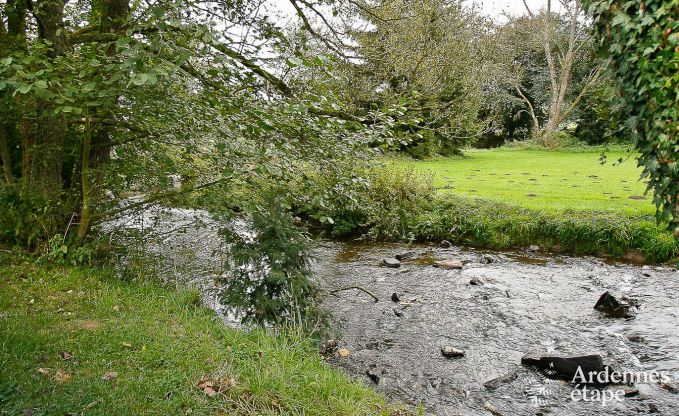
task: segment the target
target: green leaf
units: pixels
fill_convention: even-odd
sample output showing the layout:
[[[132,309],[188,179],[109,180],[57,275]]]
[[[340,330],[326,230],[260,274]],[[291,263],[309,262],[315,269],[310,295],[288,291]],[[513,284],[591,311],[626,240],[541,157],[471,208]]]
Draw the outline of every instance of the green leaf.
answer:
[[[148,82],[149,80],[149,75],[147,74],[136,74],[131,80],[131,81],[134,85],[141,86]]]
[[[303,64],[303,61],[300,59],[296,57],[289,57],[286,61],[287,65],[292,68],[294,68]]]

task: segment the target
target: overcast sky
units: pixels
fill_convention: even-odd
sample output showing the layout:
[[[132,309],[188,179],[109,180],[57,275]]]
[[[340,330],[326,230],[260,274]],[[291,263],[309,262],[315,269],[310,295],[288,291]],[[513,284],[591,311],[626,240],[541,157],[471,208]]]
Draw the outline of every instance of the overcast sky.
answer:
[[[469,3],[475,3],[481,7],[482,13],[495,19],[501,19],[504,12],[514,16],[526,14],[526,10],[524,5],[523,0],[468,0]],[[527,0],[527,3],[531,10],[535,12],[546,6],[547,2],[546,0]],[[559,1],[552,1],[554,10],[558,10]]]
[[[526,14],[526,10],[524,5],[523,0],[463,0],[469,4],[476,4],[480,9],[481,13],[494,19],[499,22],[506,21],[503,17],[504,14],[515,16]],[[282,12],[284,18],[289,18],[295,15],[294,9],[290,4],[289,0],[269,0],[267,9],[270,11],[277,11]],[[534,13],[546,6],[548,0],[525,0],[530,8]],[[552,6],[553,10],[559,10],[559,0],[552,0]]]

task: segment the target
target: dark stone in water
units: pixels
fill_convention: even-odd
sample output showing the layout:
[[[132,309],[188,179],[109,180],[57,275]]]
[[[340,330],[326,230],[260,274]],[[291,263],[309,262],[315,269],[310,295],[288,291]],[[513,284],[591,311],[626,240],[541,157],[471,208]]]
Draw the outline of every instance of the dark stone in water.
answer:
[[[521,364],[532,366],[545,371],[550,377],[569,381],[573,381],[574,377],[579,374],[580,368],[585,378],[589,378],[589,373],[593,372],[597,374],[605,370],[602,357],[597,354],[577,356],[578,355],[543,355],[532,353],[528,353],[521,358]]]
[[[452,247],[452,243],[447,240],[443,240],[442,242],[441,240],[440,247],[443,248],[448,248]]]
[[[402,262],[413,258],[416,256],[416,253],[412,251],[407,252],[401,253],[395,255],[395,258],[398,260]]]
[[[376,366],[375,365],[371,365],[366,371],[366,375],[376,384],[378,384],[380,380],[380,374],[377,370]]]
[[[671,393],[675,394],[679,394],[679,385],[675,384],[671,382],[667,383],[663,382],[659,384],[661,387]]]
[[[622,295],[616,294],[606,291],[599,299],[593,308],[600,311],[610,317],[617,318],[634,318],[636,315],[635,302]]]
[[[622,387],[623,393],[625,397],[630,397],[639,395],[639,391],[637,388],[629,386]]]
[[[451,346],[445,346],[441,347],[441,353],[444,357],[449,358],[457,358],[462,357],[465,355],[465,351],[460,349],[455,348]]]
[[[508,374],[492,379],[488,381],[483,384],[486,389],[490,391],[494,391],[500,387],[504,384],[510,383],[518,378],[518,372],[513,372]]]
[[[400,300],[400,299],[397,293],[394,292],[391,296],[391,300],[394,302],[399,302]]]
[[[486,282],[485,278],[478,276],[476,276],[472,278],[469,283],[471,285],[479,286],[483,286]]]
[[[383,262],[382,260],[383,265],[389,268],[398,268],[401,266],[401,262],[399,260],[393,259],[383,259]]]

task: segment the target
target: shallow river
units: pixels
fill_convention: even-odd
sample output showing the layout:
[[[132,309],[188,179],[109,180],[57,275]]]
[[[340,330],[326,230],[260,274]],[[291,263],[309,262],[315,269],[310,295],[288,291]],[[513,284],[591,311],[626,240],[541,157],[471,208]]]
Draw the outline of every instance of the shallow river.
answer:
[[[599,259],[523,253],[495,253],[455,247],[444,249],[433,245],[371,244],[321,242],[316,252],[315,270],[318,281],[328,291],[357,285],[378,298],[377,303],[370,295],[359,289],[342,290],[326,298],[323,305],[332,315],[340,348],[348,349],[349,355],[330,354],[329,361],[396,400],[421,406],[427,414],[472,416],[476,415],[511,416],[534,415],[679,415],[679,273],[674,268],[608,264]],[[153,230],[155,235],[143,239],[140,251],[165,259],[165,268],[158,273],[170,280],[176,278],[206,287],[207,303],[224,313],[211,296],[212,279],[220,270],[218,227],[205,212],[179,209],[155,210],[113,224],[118,228]],[[520,363],[525,352],[540,352],[581,354],[598,353],[614,369],[630,372],[661,372],[674,379],[668,383],[638,383],[624,400],[592,401],[572,400],[581,397],[567,382],[555,381]],[[641,302],[637,317],[632,320],[606,318],[592,307],[605,290],[619,291]],[[380,261],[411,250],[416,256],[398,268],[383,267]],[[462,270],[445,270],[431,266],[435,260],[459,259],[464,265]],[[443,345],[465,350],[464,358],[446,358],[440,353]],[[618,386],[595,391],[601,395],[622,388]],[[473,277],[487,281],[482,285],[470,285]],[[400,298],[392,302],[393,292]]]
[[[671,390],[677,385],[637,384],[638,393],[621,401],[583,402],[568,383],[554,381],[519,363],[526,352],[599,353],[604,357],[604,362],[622,371],[662,371],[679,382],[679,273],[673,269],[605,263],[598,259],[519,253],[492,253],[460,248],[441,249],[433,246],[365,245],[333,242],[322,244],[316,268],[325,288],[332,289],[359,286],[378,297],[378,303],[361,290],[348,289],[327,297],[324,305],[333,315],[339,329],[340,346],[349,350],[350,355],[343,358],[336,355],[331,361],[375,386],[389,396],[415,404],[421,403],[428,413],[443,415],[631,415],[646,414],[679,415],[679,392]],[[641,307],[635,320],[605,318],[592,308],[602,293],[610,289],[622,292],[640,301]],[[380,266],[381,260],[406,251],[414,251],[418,257],[396,269]],[[464,263],[463,270],[443,270],[432,266],[433,260],[458,259]],[[440,348],[447,345],[466,350],[463,358],[443,358]],[[482,286],[469,285],[473,277],[481,277],[488,282]],[[400,302],[391,301],[392,292],[398,294]]]

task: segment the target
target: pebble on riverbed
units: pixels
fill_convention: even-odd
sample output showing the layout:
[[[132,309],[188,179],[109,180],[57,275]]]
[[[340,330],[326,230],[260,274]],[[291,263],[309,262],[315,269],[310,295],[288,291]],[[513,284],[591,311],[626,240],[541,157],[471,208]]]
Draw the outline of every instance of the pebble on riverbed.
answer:
[[[414,258],[416,255],[417,254],[413,251],[407,251],[409,252],[405,252],[397,254],[395,256],[396,259],[402,262]]]
[[[463,267],[463,263],[458,260],[440,260],[442,261],[437,261],[432,265],[435,267],[450,270],[462,269]]]
[[[382,262],[383,265],[389,268],[398,268],[401,266],[401,262],[399,260],[395,259],[385,258]]]
[[[449,358],[459,358],[464,356],[465,355],[465,351],[460,349],[455,348],[451,346],[445,346],[441,347],[441,353],[444,357]]]
[[[486,283],[486,279],[484,277],[480,276],[475,276],[470,280],[469,284],[472,285],[478,286],[482,286]]]

